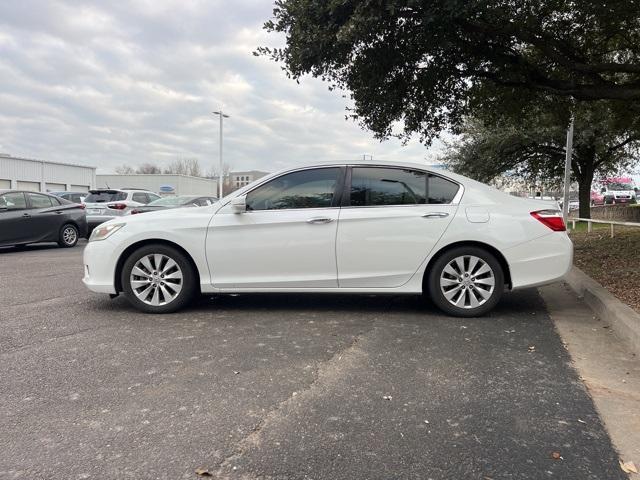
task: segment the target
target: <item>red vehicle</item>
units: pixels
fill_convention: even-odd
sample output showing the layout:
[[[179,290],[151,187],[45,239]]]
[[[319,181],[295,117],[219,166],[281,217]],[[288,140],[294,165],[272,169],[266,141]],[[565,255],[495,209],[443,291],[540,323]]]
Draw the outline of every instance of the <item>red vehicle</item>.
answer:
[[[604,195],[595,191],[592,190],[590,193],[590,202],[591,206],[602,205],[604,205],[605,201]]]

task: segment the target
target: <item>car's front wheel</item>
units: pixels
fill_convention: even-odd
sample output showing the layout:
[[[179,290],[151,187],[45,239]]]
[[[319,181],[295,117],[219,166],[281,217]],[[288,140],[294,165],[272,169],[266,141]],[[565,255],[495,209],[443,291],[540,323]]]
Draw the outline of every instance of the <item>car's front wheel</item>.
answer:
[[[159,244],[144,246],[132,253],[124,263],[121,275],[121,282],[124,293],[129,302],[139,310],[149,313],[168,313],[176,311],[190,302],[196,290],[196,274],[190,261],[182,252],[169,246]]]
[[[503,293],[504,287],[504,273],[500,264],[493,254],[483,249],[476,247],[459,247],[446,252],[436,260],[430,270],[428,280],[428,291],[433,302],[442,310],[451,315],[462,317],[470,317],[481,316],[495,307]]]
[[[76,226],[71,224],[65,224],[61,229],[59,234],[58,243],[60,247],[67,248],[74,247],[77,243],[79,238],[79,234],[78,230]]]

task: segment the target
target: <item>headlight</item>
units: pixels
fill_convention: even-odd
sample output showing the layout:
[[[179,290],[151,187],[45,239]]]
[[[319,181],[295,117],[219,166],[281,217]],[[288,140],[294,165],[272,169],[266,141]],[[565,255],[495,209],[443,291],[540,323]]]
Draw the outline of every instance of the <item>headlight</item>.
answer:
[[[103,240],[107,238],[120,229],[126,224],[123,223],[118,223],[112,224],[101,225],[95,228],[91,234],[88,242]]]

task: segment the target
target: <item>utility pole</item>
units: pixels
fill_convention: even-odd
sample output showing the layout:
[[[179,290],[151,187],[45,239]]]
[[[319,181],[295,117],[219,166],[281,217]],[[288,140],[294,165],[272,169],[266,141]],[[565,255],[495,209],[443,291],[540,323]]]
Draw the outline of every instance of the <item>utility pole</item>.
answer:
[[[223,196],[223,118],[229,118],[229,115],[223,113],[222,108],[218,111],[212,112],[214,115],[218,115],[220,120],[219,129],[219,167],[220,167],[218,183],[218,197],[220,200]]]
[[[569,207],[569,192],[570,188],[571,166],[573,144],[574,126],[574,113],[572,113],[567,134],[564,179],[563,208],[563,218],[566,226],[568,221]]]

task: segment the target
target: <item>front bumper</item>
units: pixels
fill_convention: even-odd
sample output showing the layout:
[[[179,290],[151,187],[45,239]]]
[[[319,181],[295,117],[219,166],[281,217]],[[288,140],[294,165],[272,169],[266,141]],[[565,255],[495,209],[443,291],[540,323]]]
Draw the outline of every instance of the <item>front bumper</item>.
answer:
[[[88,289],[94,292],[100,293],[117,294],[114,283],[115,277],[115,268],[119,254],[118,253],[115,245],[107,239],[105,240],[88,242],[83,253],[84,273],[83,282]]]

